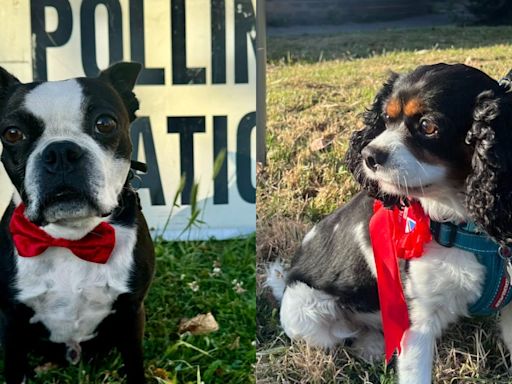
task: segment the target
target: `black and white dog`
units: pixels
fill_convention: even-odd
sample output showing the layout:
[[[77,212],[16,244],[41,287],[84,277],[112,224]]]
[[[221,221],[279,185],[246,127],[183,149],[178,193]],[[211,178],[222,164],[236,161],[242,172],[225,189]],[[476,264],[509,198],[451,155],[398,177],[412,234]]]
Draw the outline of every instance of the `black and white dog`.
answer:
[[[346,205],[319,222],[305,237],[288,270],[278,262],[270,266],[267,283],[281,302],[280,316],[282,326],[289,338],[306,340],[309,344],[328,348],[351,338],[353,348],[366,358],[383,356],[383,342],[374,257],[368,229],[375,197],[391,207],[405,197],[418,200],[432,221],[453,223],[474,222],[497,243],[508,244],[512,237],[512,95],[509,91],[510,81],[506,79],[499,83],[477,69],[462,65],[437,64],[419,67],[406,75],[393,74],[383,86],[364,116],[365,127],[352,136],[346,159],[349,168],[365,191],[359,193]],[[410,326],[403,339],[402,352],[398,360],[399,381],[404,384],[430,384],[435,341],[449,324],[468,314],[468,306],[476,301],[482,293],[486,270],[473,253],[454,247],[445,247],[433,240],[426,245],[422,257],[401,262],[402,279],[409,309]],[[512,304],[501,310],[500,323],[505,344],[512,351]]]
[[[134,63],[118,63],[105,70],[96,78],[78,78],[61,81],[23,84],[0,67],[0,136],[3,147],[1,160],[15,188],[14,197],[0,223],[0,307],[3,329],[2,345],[5,353],[5,375],[7,383],[23,383],[28,375],[28,353],[38,348],[77,364],[84,350],[94,353],[116,346],[122,355],[128,383],[145,383],[143,360],[144,300],[153,276],[154,266],[154,251],[152,241],[135,192],[129,184],[132,145],[130,140],[129,127],[139,105],[132,91],[141,66]]]

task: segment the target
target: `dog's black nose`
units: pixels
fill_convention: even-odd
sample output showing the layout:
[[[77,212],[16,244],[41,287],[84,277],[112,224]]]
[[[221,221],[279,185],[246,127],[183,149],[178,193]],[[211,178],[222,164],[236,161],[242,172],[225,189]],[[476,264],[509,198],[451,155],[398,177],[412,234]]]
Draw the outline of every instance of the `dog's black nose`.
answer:
[[[381,149],[375,147],[367,146],[362,150],[361,154],[368,168],[374,171],[380,166],[384,165],[388,158],[388,152]]]
[[[42,160],[44,168],[50,173],[57,173],[62,172],[67,173],[73,171],[80,162],[84,154],[83,149],[78,144],[68,141],[60,141],[49,144],[42,153]]]

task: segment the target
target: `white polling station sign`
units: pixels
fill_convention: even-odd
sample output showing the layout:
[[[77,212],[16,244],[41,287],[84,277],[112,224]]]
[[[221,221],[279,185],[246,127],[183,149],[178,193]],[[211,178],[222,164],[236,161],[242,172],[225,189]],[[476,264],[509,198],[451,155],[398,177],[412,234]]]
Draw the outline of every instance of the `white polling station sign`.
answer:
[[[187,239],[228,238],[252,233],[255,229],[255,156],[256,117],[255,0],[5,0],[0,9],[3,36],[0,40],[0,65],[25,82],[35,80],[56,80],[81,76],[96,76],[99,71],[118,61],[138,61],[144,66],[134,91],[140,100],[139,118],[131,125],[134,146],[134,159],[148,163],[149,172],[136,180],[146,217],[155,234],[163,234],[166,239]],[[200,210],[197,226],[182,234],[191,216],[191,195],[194,181],[198,183],[197,206]],[[0,212],[4,209],[11,197],[12,191],[4,170],[0,168]],[[171,209],[183,174],[186,181],[177,201],[178,207]],[[225,157],[213,179],[215,159],[221,159],[224,152]],[[166,226],[171,210],[173,214]]]

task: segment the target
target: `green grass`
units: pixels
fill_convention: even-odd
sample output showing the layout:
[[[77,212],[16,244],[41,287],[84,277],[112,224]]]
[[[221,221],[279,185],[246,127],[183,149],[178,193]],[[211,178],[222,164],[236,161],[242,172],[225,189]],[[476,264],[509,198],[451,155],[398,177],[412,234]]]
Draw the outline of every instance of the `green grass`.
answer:
[[[329,353],[312,349],[302,344],[291,344],[279,326],[278,306],[262,283],[265,277],[264,264],[277,258],[289,261],[307,229],[323,217],[349,200],[359,188],[342,162],[350,133],[362,127],[361,114],[371,101],[390,71],[406,72],[419,65],[440,62],[462,62],[479,68],[495,78],[500,78],[512,68],[512,27],[451,27],[430,29],[395,31],[384,31],[326,36],[308,36],[268,38],[267,103],[268,120],[267,131],[268,164],[259,170],[257,194],[257,305],[257,376],[260,383],[395,383],[395,372],[391,369],[385,370],[382,362],[368,364],[355,358],[348,350],[341,348]],[[512,383],[507,371],[510,364],[506,350],[499,339],[494,319],[466,321],[450,329],[438,343],[434,371],[434,383]],[[332,144],[320,151],[311,149],[311,143],[322,138],[332,139]]]
[[[156,243],[156,276],[145,303],[147,316],[144,347],[145,353],[146,375],[151,383],[253,383],[255,358],[255,327],[254,320],[256,311],[255,292],[255,270],[254,259],[255,238],[226,241]],[[36,376],[35,383],[78,383],[82,384],[103,383],[125,383],[118,371],[122,364],[119,353],[113,352],[96,368],[83,363],[75,367],[53,368]],[[190,334],[178,335],[178,326],[180,319],[193,317],[198,314],[212,312],[219,325],[219,331],[207,335],[195,336]],[[220,273],[213,273],[214,264],[220,268]]]

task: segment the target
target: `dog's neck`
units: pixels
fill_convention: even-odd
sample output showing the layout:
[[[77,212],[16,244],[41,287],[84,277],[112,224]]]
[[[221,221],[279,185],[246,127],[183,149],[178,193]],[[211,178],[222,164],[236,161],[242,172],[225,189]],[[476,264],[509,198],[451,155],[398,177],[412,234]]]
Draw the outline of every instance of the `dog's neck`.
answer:
[[[425,197],[418,197],[418,198],[425,212],[432,220],[442,222],[451,222],[455,224],[458,224],[469,221],[469,216],[464,205],[464,195],[461,193],[453,190],[441,192],[433,196]]]
[[[85,218],[69,221],[61,221],[57,223],[51,223],[41,227],[44,231],[52,237],[70,240],[77,240],[81,239],[91,232],[96,227],[103,221],[108,221],[109,218],[91,217],[89,218]]]

